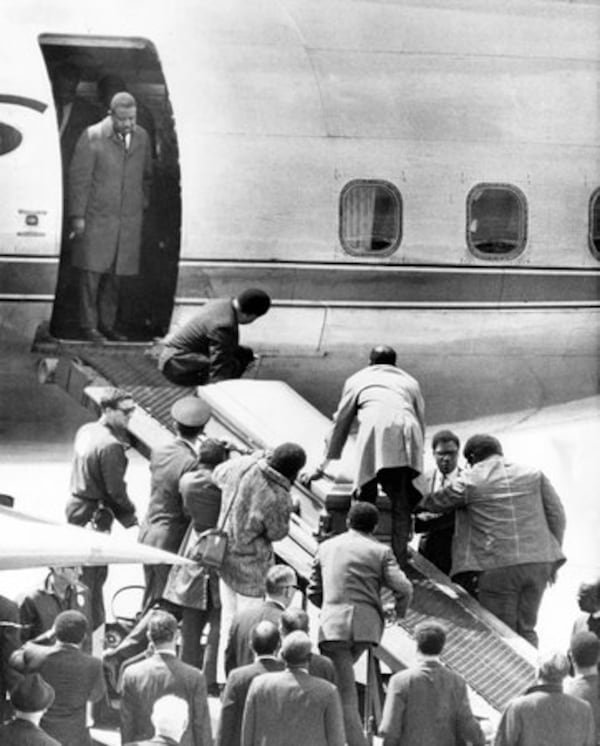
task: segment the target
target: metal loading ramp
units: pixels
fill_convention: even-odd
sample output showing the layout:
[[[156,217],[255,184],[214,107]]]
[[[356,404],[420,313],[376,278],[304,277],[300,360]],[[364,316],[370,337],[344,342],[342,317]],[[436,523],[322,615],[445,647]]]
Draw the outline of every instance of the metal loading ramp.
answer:
[[[413,551],[410,578],[414,586],[413,603],[405,619],[387,628],[375,655],[393,671],[409,666],[415,656],[411,639],[416,624],[425,619],[439,619],[447,628],[447,642],[442,656],[446,664],[464,677],[475,696],[474,708],[492,718],[503,710],[511,699],[524,691],[535,679],[535,649],[481,607],[468,595],[417,553]],[[321,461],[324,437],[331,422],[283,382],[241,379],[203,386],[197,391],[211,406],[213,413],[206,432],[249,448],[271,448],[285,441],[299,442],[307,452],[307,471]],[[157,370],[154,361],[145,356],[140,349],[80,347],[59,359],[54,380],[85,405],[93,407],[102,387],[114,384],[130,392],[139,406],[129,424],[134,445],[145,455],[172,437],[169,412],[173,402],[192,391],[169,384]],[[315,532],[328,495],[350,495],[351,485],[345,474],[352,459],[352,447],[348,446],[335,479],[325,478],[314,483],[310,491],[297,484],[293,488],[293,497],[300,503],[300,516],[293,515],[289,537],[275,544],[276,555],[294,568],[303,582],[307,582],[316,545]]]

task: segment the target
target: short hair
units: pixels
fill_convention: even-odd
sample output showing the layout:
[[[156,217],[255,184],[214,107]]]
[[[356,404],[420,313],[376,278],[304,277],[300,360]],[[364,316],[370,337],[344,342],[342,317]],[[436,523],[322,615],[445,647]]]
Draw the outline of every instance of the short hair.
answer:
[[[267,572],[265,583],[265,589],[268,594],[277,594],[286,585],[295,585],[297,582],[297,576],[295,570],[288,565],[276,564],[270,568]]]
[[[446,429],[437,432],[433,435],[432,442],[432,451],[441,443],[447,442],[451,442],[455,444],[459,449],[460,445],[460,440],[458,436],[450,430]]]
[[[425,655],[439,655],[442,651],[444,647],[446,639],[446,633],[444,628],[441,624],[430,621],[425,621],[416,625],[415,630],[415,639],[418,651]]]
[[[304,631],[296,630],[285,637],[282,643],[280,655],[288,666],[297,666],[307,662],[310,657],[312,648],[310,639]]]
[[[125,109],[135,108],[137,105],[135,99],[129,92],[125,91],[120,91],[114,95],[111,99],[110,104],[110,111],[113,112],[119,108],[127,108]]]
[[[538,678],[548,683],[560,683],[569,674],[569,662],[567,657],[563,652],[557,651],[553,651],[540,654],[537,668]]]
[[[159,698],[155,702],[152,709],[151,720],[155,730],[155,735],[162,735],[171,736],[175,733],[177,740],[186,728],[189,721],[189,705],[183,698],[170,694]]]
[[[280,624],[283,636],[286,636],[294,631],[302,631],[308,634],[309,630],[309,616],[305,610],[298,608],[287,608],[282,614],[280,618]]]
[[[371,349],[369,356],[369,362],[371,365],[380,364],[384,364],[395,365],[397,357],[396,352],[392,347],[385,345],[377,345]]]
[[[582,631],[577,633],[572,637],[570,645],[570,650],[574,663],[581,668],[586,668],[596,666],[600,656],[600,640],[592,631]]]
[[[160,644],[174,641],[178,630],[178,624],[176,618],[171,614],[163,610],[155,610],[151,616],[148,625],[148,637],[151,642],[155,644]]]
[[[273,655],[277,649],[281,641],[280,633],[276,624],[268,620],[262,620],[253,627],[250,637],[250,644],[252,649],[256,655]]]
[[[583,612],[590,613],[597,611],[600,607],[600,579],[593,582],[585,582],[581,583],[578,589],[577,596],[578,605]]]
[[[267,458],[267,462],[269,466],[291,481],[297,477],[298,473],[306,463],[306,454],[304,450],[299,444],[288,442],[277,446]]]
[[[375,529],[379,521],[379,512],[376,506],[370,503],[358,501],[354,503],[350,508],[347,518],[349,528],[366,533],[372,533]]]
[[[113,387],[109,387],[103,391],[100,395],[98,402],[101,411],[104,411],[108,409],[118,409],[120,403],[126,400],[132,400],[134,396],[122,389]]]
[[[504,455],[500,441],[496,438],[488,434],[477,434],[470,437],[467,441],[464,447],[463,454],[469,464],[474,464],[486,459],[493,455]]]
[[[208,438],[200,443],[198,451],[200,464],[201,463],[208,466],[215,466],[227,460],[229,453],[227,446],[223,441],[217,440],[212,438]]]
[[[255,288],[251,288],[243,291],[236,296],[237,303],[239,310],[245,314],[255,316],[261,316],[267,313],[271,305],[271,300],[269,295],[263,290]]]
[[[54,628],[57,639],[61,642],[76,644],[80,644],[83,640],[88,631],[88,622],[84,614],[76,610],[67,610],[58,614],[54,623]]]

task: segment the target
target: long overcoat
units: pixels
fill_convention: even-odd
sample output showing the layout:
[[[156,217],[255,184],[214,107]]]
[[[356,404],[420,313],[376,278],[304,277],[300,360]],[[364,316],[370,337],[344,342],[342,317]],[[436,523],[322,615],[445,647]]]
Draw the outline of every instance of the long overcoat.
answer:
[[[111,116],[84,130],[78,141],[69,168],[69,217],[86,218],[84,235],[73,245],[72,264],[77,268],[100,273],[113,272],[118,275],[135,275],[139,273],[141,232],[144,206],[148,204],[152,171],[150,138],[143,128],[136,125],[127,150],[123,141],[114,131]]]

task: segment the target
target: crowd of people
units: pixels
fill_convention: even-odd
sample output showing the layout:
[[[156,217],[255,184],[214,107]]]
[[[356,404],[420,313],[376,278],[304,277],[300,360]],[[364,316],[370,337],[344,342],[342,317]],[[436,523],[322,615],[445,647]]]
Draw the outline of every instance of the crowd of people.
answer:
[[[560,497],[540,470],[506,460],[500,441],[488,434],[475,434],[466,440],[460,465],[460,440],[450,429],[432,437],[433,472],[424,473],[425,413],[419,382],[397,366],[395,350],[382,344],[372,349],[366,366],[346,381],[318,469],[305,474],[306,454],[299,444],[287,441],[267,452],[243,452],[204,433],[212,412],[199,396],[182,396],[171,409],[175,438],[150,456],[150,500],[142,521],[125,485],[128,422],[137,405],[130,394],[117,388],[104,390],[98,421],[84,425],[76,435],[67,521],[108,533],[115,518],[144,544],[195,557],[207,531],[218,527],[227,534],[227,548],[219,564],[145,566],[145,596],[137,623],[118,645],[97,657],[91,643],[104,624],[103,586],[108,568],[51,568],[42,586],[15,603],[1,598],[2,661],[0,702],[5,722],[0,728],[0,744],[90,745],[88,704],[118,697],[122,744],[184,744],[188,746],[367,745],[353,664],[380,643],[386,619],[404,617],[413,595],[410,541],[416,530],[422,556],[460,585],[526,641],[537,646],[536,623],[543,592],[565,560],[561,549],[566,518]],[[598,659],[600,648],[600,583],[582,586],[579,601],[586,617],[577,621],[569,652],[541,656],[536,684],[508,705],[493,736],[472,713],[465,681],[441,662],[447,632],[438,619],[422,622],[415,630],[416,663],[389,678],[379,730],[384,746],[482,744],[494,742],[499,746],[591,746],[600,742]],[[170,381],[201,384],[240,376],[254,355],[239,344],[238,327],[267,313],[271,301],[265,292],[251,288],[233,299],[211,303],[167,339],[159,365]],[[297,478],[307,485],[323,476],[340,454],[356,422],[354,493],[343,532],[322,538],[307,586],[299,593],[300,580],[293,569],[275,562],[273,544],[288,534],[292,514],[297,510],[290,489]],[[381,503],[379,486],[390,504],[391,547],[375,538]],[[319,629],[311,636],[309,615],[298,602],[301,596],[319,609]],[[220,700],[220,716],[213,734],[208,698]]]

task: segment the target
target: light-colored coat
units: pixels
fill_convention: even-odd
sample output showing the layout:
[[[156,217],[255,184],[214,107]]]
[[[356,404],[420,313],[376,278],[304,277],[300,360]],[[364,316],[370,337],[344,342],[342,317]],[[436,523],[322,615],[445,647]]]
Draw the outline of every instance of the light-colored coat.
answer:
[[[289,531],[289,522],[293,506],[290,494],[291,483],[284,476],[270,467],[265,459],[256,460],[255,456],[244,456],[224,462],[216,467],[213,473],[214,482],[222,491],[221,515],[219,519],[220,527],[230,502],[235,500],[224,527],[228,535],[228,545],[221,571],[221,579],[235,592],[246,596],[261,597],[264,593],[264,585],[267,572],[274,563],[273,542],[283,539]]]
[[[344,640],[379,644],[384,628],[384,615],[380,594],[382,587],[390,588],[395,597],[398,616],[403,616],[409,606],[412,595],[412,586],[399,567],[391,549],[374,538],[353,530],[349,530],[320,544],[315,557],[308,592],[308,599],[321,608],[319,637],[320,641]]]
[[[132,134],[128,150],[114,131],[112,120],[110,116],[87,128],[79,138],[70,164],[68,212],[70,217],[86,218],[84,235],[73,245],[72,260],[73,266],[86,270],[101,273],[112,271],[118,275],[134,275],[139,273],[141,232],[144,206],[148,204],[152,169],[150,138],[144,129],[137,126]]]
[[[355,487],[363,485],[375,478],[381,468],[409,467],[419,474],[423,471],[423,456],[425,425],[424,402],[418,382],[409,374],[393,365],[369,365],[346,380],[338,407],[333,417],[333,426],[328,439],[327,458],[335,459],[339,458],[356,417],[359,425],[357,433]]]
[[[494,568],[541,562],[565,562],[561,547],[566,523],[565,514],[560,499],[546,476],[537,469],[509,462],[498,454],[479,462],[447,486],[423,499],[421,505],[427,510],[439,512],[449,508],[466,508],[457,511],[452,556],[452,575],[460,572],[489,570]]]
[[[329,682],[312,676],[301,669],[292,669],[277,673],[262,674],[253,680],[247,695],[242,728],[242,746],[344,746],[345,738],[341,704],[337,688]]]

